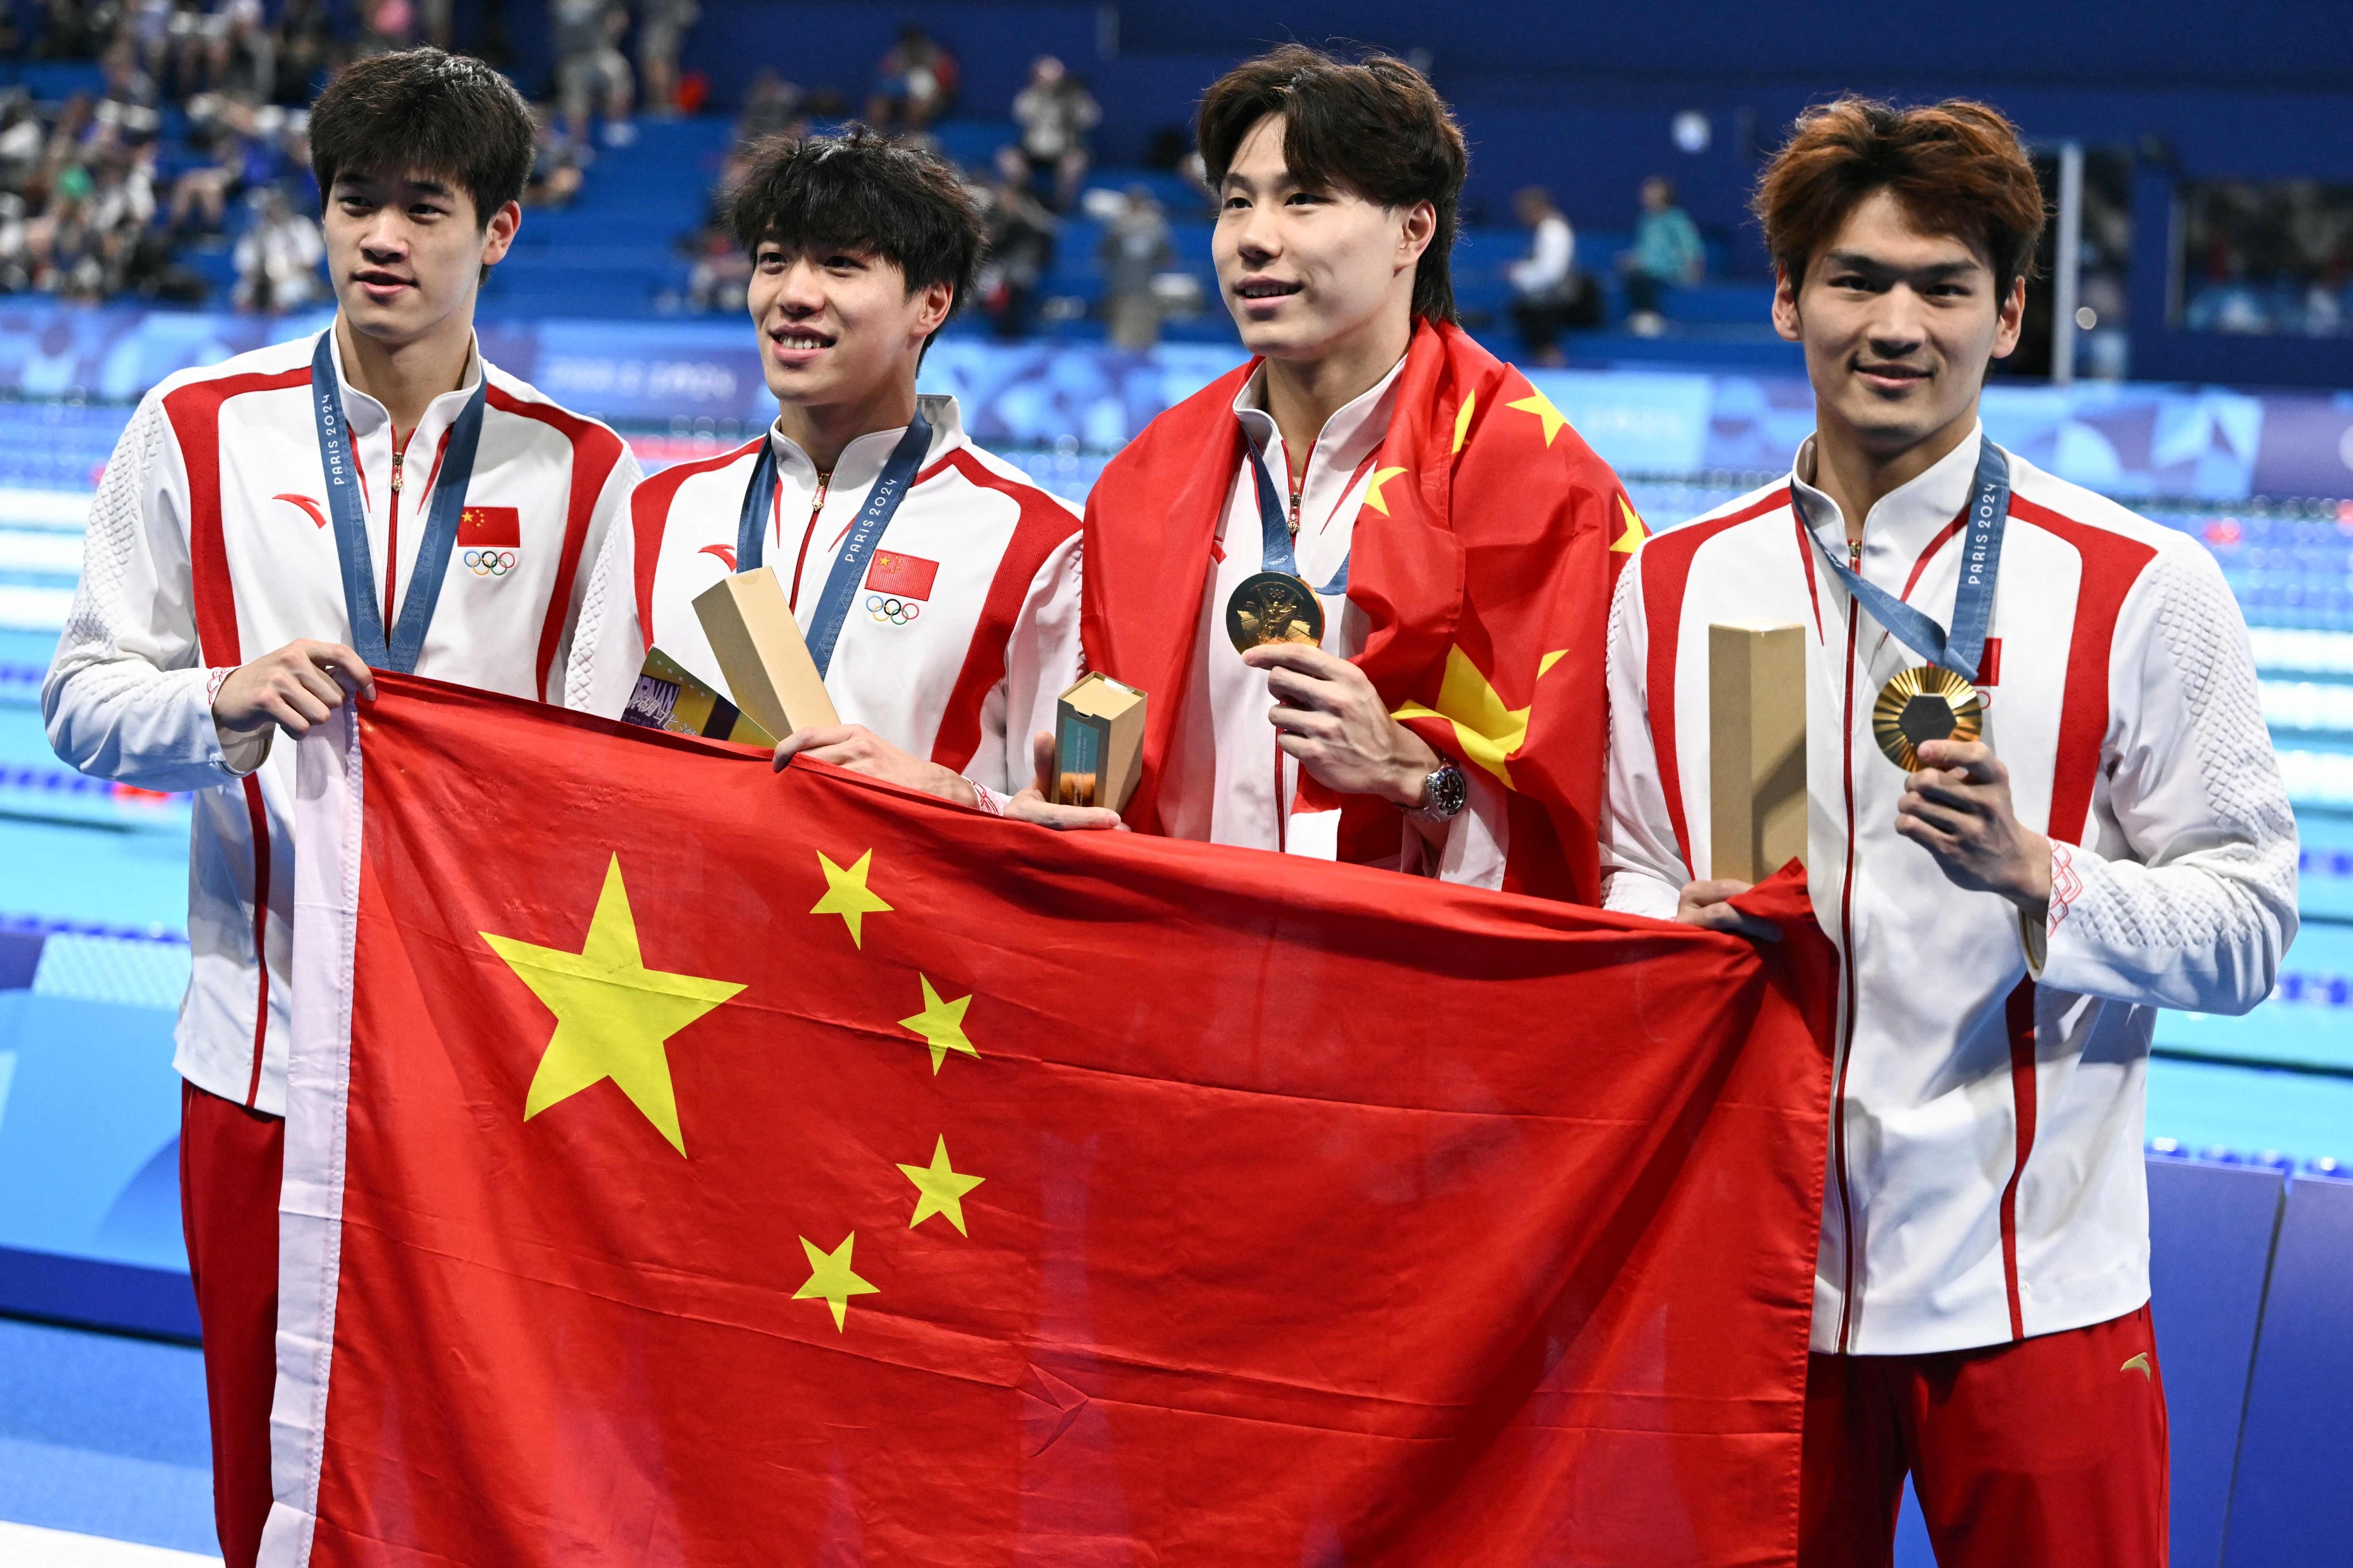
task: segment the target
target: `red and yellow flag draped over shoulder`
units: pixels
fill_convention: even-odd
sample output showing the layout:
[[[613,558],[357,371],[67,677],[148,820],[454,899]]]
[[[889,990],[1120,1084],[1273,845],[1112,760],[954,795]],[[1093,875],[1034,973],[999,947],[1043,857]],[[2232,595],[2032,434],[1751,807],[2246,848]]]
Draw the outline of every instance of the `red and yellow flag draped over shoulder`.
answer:
[[[1598,904],[1598,837],[1606,727],[1604,655],[1609,599],[1618,572],[1645,532],[1619,481],[1543,394],[1454,325],[1424,321],[1416,326],[1378,468],[1402,470],[1373,488],[1356,523],[1347,595],[1370,623],[1360,665],[1397,717],[1437,748],[1505,786],[1509,816],[1506,889]],[[1144,778],[1127,816],[1139,829],[1156,832],[1159,770],[1182,710],[1219,517],[1226,504],[1245,440],[1230,405],[1257,366],[1253,361],[1163,414],[1106,467],[1086,507],[1083,633],[1089,665],[1150,693]],[[1342,858],[1393,863],[1402,824],[1385,802],[1343,796]]]
[[[1786,929],[1777,944],[1351,867],[1133,834],[1055,835],[802,761],[777,776],[764,754],[387,674],[378,697],[301,743],[294,996],[269,1568],[881,1565],[934,1568],[1732,1567],[1794,1562],[1801,1417],[1826,1136],[1831,958],[1797,881],[1770,882],[1745,903]]]

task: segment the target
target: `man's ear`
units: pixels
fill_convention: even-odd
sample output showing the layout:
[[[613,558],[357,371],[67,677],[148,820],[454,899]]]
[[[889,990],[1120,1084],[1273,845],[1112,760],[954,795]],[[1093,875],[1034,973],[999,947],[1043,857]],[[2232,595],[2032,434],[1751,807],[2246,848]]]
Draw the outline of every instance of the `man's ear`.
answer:
[[[1399,270],[1414,269],[1434,237],[1437,221],[1434,205],[1425,200],[1415,203],[1406,210],[1400,234],[1398,256]]]
[[[522,218],[522,209],[517,202],[511,200],[504,204],[492,215],[485,229],[485,244],[481,259],[484,267],[491,267],[501,261],[510,249],[519,229]]]
[[[1772,323],[1778,334],[1786,341],[1795,342],[1802,341],[1802,324],[1798,298],[1798,285],[1793,281],[1786,264],[1776,268],[1776,287],[1771,313]]]
[[[1990,356],[1997,359],[2007,357],[2016,349],[2021,339],[2027,286],[2026,277],[2021,273],[2013,282],[2008,297],[2000,304],[1997,331]]]
[[[932,283],[916,291],[923,301],[915,322],[919,335],[927,339],[944,324],[953,308],[955,300],[955,285],[944,280]]]

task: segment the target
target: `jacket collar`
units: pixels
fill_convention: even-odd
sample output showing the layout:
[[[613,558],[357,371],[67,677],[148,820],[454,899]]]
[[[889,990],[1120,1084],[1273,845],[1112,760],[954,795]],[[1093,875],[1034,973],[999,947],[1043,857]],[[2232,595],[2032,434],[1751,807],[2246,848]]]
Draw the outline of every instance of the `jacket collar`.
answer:
[[[1377,384],[1329,416],[1311,448],[1326,464],[1325,472],[1349,475],[1378,447],[1387,434],[1397,402],[1396,388],[1407,361],[1404,355]],[[1286,457],[1280,430],[1265,405],[1267,368],[1261,361],[1231,403],[1244,433],[1273,471],[1279,468],[1277,459]],[[1288,484],[1287,475],[1277,481],[1279,486]]]
[[[1923,473],[1883,497],[1867,513],[1862,529],[1864,575],[1875,581],[1886,571],[1895,571],[1899,581],[1947,528],[1954,523],[1967,505],[1985,435],[1980,421],[1951,451]],[[1846,522],[1835,501],[1811,482],[1815,468],[1815,437],[1810,436],[1799,451],[1791,477],[1791,488],[1803,504],[1803,516],[1822,549],[1844,559],[1849,548]]]
[[[375,396],[356,388],[351,381],[341,351],[340,337],[332,322],[326,330],[345,419],[356,435],[372,435],[390,421],[389,411]],[[455,390],[437,395],[427,406],[418,428],[446,426],[454,421],[485,374],[486,363],[479,351],[479,339],[470,335],[468,356],[460,384]]]
[[[870,485],[879,478],[907,426],[902,426],[863,434],[847,444],[838,458],[828,481],[829,493],[846,493]],[[933,429],[923,468],[926,469],[945,454],[966,443],[956,399],[950,395],[922,395],[916,402]],[[806,452],[772,423],[769,433],[780,472],[806,485],[814,485],[817,469]]]

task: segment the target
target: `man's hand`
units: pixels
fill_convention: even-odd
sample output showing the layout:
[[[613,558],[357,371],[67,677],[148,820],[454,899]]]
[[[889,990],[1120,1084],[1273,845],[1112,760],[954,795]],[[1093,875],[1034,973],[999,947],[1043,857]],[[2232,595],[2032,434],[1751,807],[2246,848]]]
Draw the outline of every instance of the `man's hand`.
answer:
[[[1105,830],[1130,831],[1117,812],[1103,807],[1083,807],[1056,804],[1050,797],[1053,785],[1055,742],[1052,733],[1039,731],[1033,738],[1034,783],[1013,796],[1005,809],[1007,817],[1061,830]]]
[[[1409,810],[1423,805],[1427,776],[1440,766],[1440,756],[1421,738],[1391,718],[1370,679],[1354,664],[1304,644],[1282,643],[1255,647],[1242,655],[1244,664],[1267,671],[1276,704],[1270,714],[1280,746],[1320,783],[1340,794],[1376,795]]]
[[[1751,884],[1732,879],[1688,882],[1681,891],[1675,921],[1713,931],[1736,933],[1759,941],[1777,942],[1782,938],[1779,929],[1771,922],[1736,909],[1728,900],[1751,889]]]
[[[1928,849],[1947,879],[1961,889],[1999,893],[2038,923],[2048,919],[2052,850],[2049,839],[2023,826],[2015,815],[2006,766],[1984,743],[1935,741],[1919,747],[1922,768],[1907,776],[1907,792],[1898,803],[1895,826],[1899,834]]]
[[[860,724],[797,729],[784,739],[774,752],[773,767],[780,773],[797,754],[912,788],[969,806],[978,805],[978,795],[969,782],[945,767],[919,759],[884,741]]]
[[[226,735],[252,735],[275,724],[299,738],[343,704],[348,690],[354,689],[373,700],[376,693],[372,672],[349,646],[300,638],[235,669],[221,684],[211,707],[216,727]]]

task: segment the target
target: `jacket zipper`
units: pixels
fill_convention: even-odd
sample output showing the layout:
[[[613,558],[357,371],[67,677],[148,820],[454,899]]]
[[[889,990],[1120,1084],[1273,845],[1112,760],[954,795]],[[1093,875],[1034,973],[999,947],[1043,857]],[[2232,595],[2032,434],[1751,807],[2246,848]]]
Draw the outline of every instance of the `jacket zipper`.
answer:
[[[830,471],[820,471],[818,475],[803,541],[797,557],[796,566],[787,606],[797,612],[798,593],[811,542],[829,489]]]
[[[392,456],[389,489],[388,532],[385,584],[380,617],[388,632],[393,616],[398,552],[398,527],[400,498],[403,488],[403,468],[406,447],[417,433],[413,426],[406,440],[396,441]]]
[[[1843,703],[1842,754],[1846,840],[1845,867],[1841,897],[1841,952],[1846,1004],[1837,1058],[1831,1130],[1831,1152],[1840,1205],[1842,1279],[1841,1303],[1835,1348],[1841,1354],[1849,1352],[1856,1276],[1851,1191],[1847,1165],[1845,1102],[1847,1075],[1852,1055],[1859,1002],[1853,951],[1852,893],[1856,851],[1853,773],[1854,679],[1859,623],[1852,595],[1847,608],[1848,631]],[[1850,545],[1850,570],[1861,575],[1862,547],[1856,541]]]

